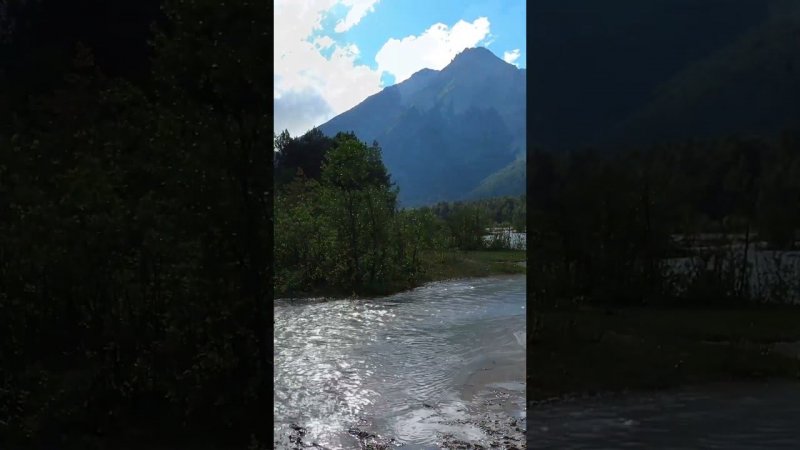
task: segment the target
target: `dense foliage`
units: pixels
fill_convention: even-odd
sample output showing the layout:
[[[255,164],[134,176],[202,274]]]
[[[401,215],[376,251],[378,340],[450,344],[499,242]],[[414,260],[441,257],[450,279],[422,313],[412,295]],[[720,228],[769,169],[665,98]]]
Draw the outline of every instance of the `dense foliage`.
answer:
[[[375,294],[383,294],[414,286],[426,278],[426,258],[446,250],[480,250],[486,248],[486,227],[513,223],[524,228],[525,216],[525,197],[492,199],[469,203],[443,203],[430,207],[399,209],[397,203],[398,190],[393,184],[381,158],[381,150],[376,141],[368,146],[351,133],[339,133],[331,139],[315,129],[294,139],[285,131],[275,137],[275,284],[277,296]]]
[[[444,245],[432,216],[418,211],[397,211],[397,193],[382,162],[380,149],[376,144],[369,146],[359,141],[354,134],[340,133],[333,138],[327,138],[315,129],[303,136],[293,139],[285,131],[276,140],[275,268],[276,296],[289,295],[293,296],[317,292],[329,294],[380,294],[414,285],[422,269],[421,251]]]
[[[708,303],[727,299],[753,300],[748,284],[751,266],[747,251],[752,253],[754,242],[763,241],[773,249],[793,249],[800,221],[800,142],[795,133],[786,132],[778,139],[734,138],[689,142],[643,150],[629,150],[605,153],[587,150],[564,153],[535,151],[530,155],[532,171],[529,175],[532,190],[529,238],[532,251],[532,290],[539,301],[547,303],[581,300],[638,304],[669,299]],[[671,270],[665,259],[678,256],[719,261],[684,272]],[[715,233],[716,242],[693,245],[692,240],[708,239],[708,233]]]
[[[396,192],[390,184],[388,175],[382,163],[379,147],[369,147],[352,135],[342,133],[330,140],[315,131],[295,140],[275,144],[279,149],[276,167],[278,173],[296,171],[295,178],[284,184],[280,183],[276,195],[275,220],[276,295],[296,295],[301,292],[321,289],[352,293],[373,292],[406,276],[413,277],[419,266],[404,256],[405,242],[395,246],[390,245],[400,231],[396,208]],[[315,159],[315,164],[308,164],[298,156]],[[307,145],[315,140],[317,145]]]
[[[270,69],[271,39],[266,28],[273,18],[267,4],[229,1],[223,9],[215,1],[164,1],[165,23],[153,37],[154,61],[145,81],[110,76],[94,60],[94,49],[82,43],[71,49],[73,62],[45,85],[29,85],[26,96],[0,132],[0,378],[0,448],[115,448],[125,443],[134,447],[156,445],[184,446],[191,442],[243,447],[255,440],[267,444],[271,373],[267,323],[271,241]],[[35,70],[35,66],[14,69],[14,80],[24,80],[22,70]]]

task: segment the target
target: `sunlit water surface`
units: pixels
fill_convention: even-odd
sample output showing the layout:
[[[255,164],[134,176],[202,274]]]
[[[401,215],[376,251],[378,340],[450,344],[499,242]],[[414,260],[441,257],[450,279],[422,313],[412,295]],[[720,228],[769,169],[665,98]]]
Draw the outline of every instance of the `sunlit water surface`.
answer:
[[[276,447],[287,447],[292,424],[305,428],[304,444],[314,443],[327,448],[358,448],[352,429],[392,438],[405,449],[431,448],[443,432],[471,442],[480,442],[486,438],[483,431],[463,420],[480,411],[471,411],[477,373],[488,367],[513,367],[512,373],[519,374],[519,380],[503,380],[500,387],[518,397],[520,408],[513,413],[524,418],[525,304],[525,276],[507,276],[433,283],[415,290],[384,298],[322,301],[316,300],[277,300],[275,308],[275,424]]]

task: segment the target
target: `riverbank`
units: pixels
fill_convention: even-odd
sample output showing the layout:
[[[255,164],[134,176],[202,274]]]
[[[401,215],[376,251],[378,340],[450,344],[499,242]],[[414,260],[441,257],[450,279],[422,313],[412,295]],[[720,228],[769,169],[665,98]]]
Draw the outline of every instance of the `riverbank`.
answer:
[[[397,280],[377,286],[365,287],[358,295],[364,297],[375,297],[386,296],[410,290],[431,282],[463,278],[478,278],[502,275],[525,274],[527,269],[524,264],[526,260],[526,250],[487,250],[469,251],[447,250],[425,252],[422,256],[422,271],[417,278],[410,280]],[[304,298],[342,298],[351,297],[354,293],[323,287],[316,287],[303,292],[286,293],[282,292],[276,292],[276,298],[292,297],[297,299]]]
[[[494,354],[469,364],[462,369],[469,374],[460,388],[460,396],[465,404],[468,414],[465,420],[458,421],[459,425],[473,427],[481,431],[484,438],[470,442],[463,440],[452,434],[443,436],[440,445],[446,448],[481,448],[480,445],[490,448],[520,449],[526,447],[526,406],[525,363],[526,355],[525,348],[513,337],[513,333],[505,333],[505,340],[497,341]],[[515,323],[508,326],[499,328],[515,328]]]
[[[797,379],[800,375],[800,359],[792,352],[794,347],[783,343],[800,341],[800,307],[754,307],[731,309],[626,308],[612,309],[589,308],[566,312],[549,312],[541,314],[539,331],[528,336],[528,400],[533,403],[566,397],[632,390],[651,390],[715,382],[778,379]]]
[[[800,438],[799,419],[797,405],[800,400],[800,383],[773,381],[769,382],[734,382],[716,383],[670,389],[654,392],[619,393],[542,405],[529,410],[529,420],[532,425],[527,435],[530,448],[615,448],[660,448],[689,449],[700,448],[733,450],[766,449],[796,449]]]

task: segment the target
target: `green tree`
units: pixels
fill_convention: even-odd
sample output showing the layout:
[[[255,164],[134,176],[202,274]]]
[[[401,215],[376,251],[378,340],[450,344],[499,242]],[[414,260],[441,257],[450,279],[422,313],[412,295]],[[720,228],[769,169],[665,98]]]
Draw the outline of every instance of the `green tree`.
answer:
[[[326,153],[322,169],[323,203],[326,208],[326,216],[330,218],[338,236],[338,250],[345,264],[340,267],[340,274],[346,282],[346,287],[358,293],[366,284],[374,285],[377,273],[384,270],[388,253],[385,247],[390,219],[395,214],[396,191],[391,188],[387,172],[381,160],[379,148],[367,146],[350,135],[336,135],[334,147]]]

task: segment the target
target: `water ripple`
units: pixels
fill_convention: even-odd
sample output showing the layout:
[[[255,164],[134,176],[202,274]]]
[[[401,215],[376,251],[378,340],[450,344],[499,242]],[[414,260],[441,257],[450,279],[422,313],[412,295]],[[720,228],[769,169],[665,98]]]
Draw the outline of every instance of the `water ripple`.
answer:
[[[375,433],[393,436],[403,443],[425,445],[434,443],[440,433],[453,431],[450,424],[458,418],[457,408],[444,415],[430,408],[435,405],[452,403],[458,398],[455,394],[469,375],[465,368],[489,360],[524,359],[524,352],[513,333],[525,331],[525,277],[516,276],[439,282],[386,298],[319,301],[277,300],[275,307],[275,436],[288,436],[292,423],[304,427],[306,440],[330,448],[349,448],[355,444],[345,430],[356,424],[368,422]],[[469,438],[478,438],[481,431],[462,426],[458,429]]]

